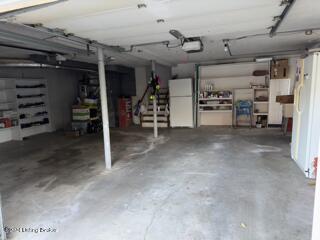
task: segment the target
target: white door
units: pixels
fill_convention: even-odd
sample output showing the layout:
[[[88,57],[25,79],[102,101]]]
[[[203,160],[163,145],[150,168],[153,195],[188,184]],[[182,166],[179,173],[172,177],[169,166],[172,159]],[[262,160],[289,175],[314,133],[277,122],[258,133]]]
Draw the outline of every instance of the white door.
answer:
[[[193,102],[192,97],[171,97],[170,100],[170,123],[171,127],[194,127],[193,120]]]
[[[309,98],[308,112],[308,117],[303,112],[301,120],[301,124],[308,124],[306,128],[308,129],[307,133],[308,133],[305,146],[301,146],[301,152],[299,147],[299,153],[298,157],[300,158],[301,153],[301,161],[298,159],[302,164],[304,161],[304,168],[306,172],[307,177],[313,178],[315,177],[315,173],[313,164],[316,157],[319,157],[318,152],[318,148],[320,137],[320,127],[319,129],[320,115],[319,107],[320,101],[320,64],[319,53],[315,53],[313,56],[308,58],[307,61],[308,67],[307,67],[305,83],[306,87],[310,90],[305,93],[309,95],[305,97]],[[301,125],[303,130],[305,125]],[[302,135],[304,138],[304,133]],[[305,159],[302,158],[305,157]]]
[[[169,89],[170,97],[188,96],[192,96],[193,91],[192,88],[192,79],[176,79],[174,80],[169,80]]]
[[[304,81],[304,60],[301,59],[297,61],[297,73],[295,86],[294,93],[294,99],[293,120],[292,134],[291,141],[291,158],[297,161],[298,155],[299,142],[300,134],[301,114],[301,106],[300,101],[301,95],[301,91],[303,87]]]
[[[311,85],[312,77],[311,79],[312,67],[312,59],[308,57],[305,61],[305,65],[304,66],[305,70],[304,75],[304,82],[303,86],[300,91],[300,98],[299,107],[301,112],[300,123],[300,133],[298,141],[298,153],[296,161],[298,165],[304,172],[307,171],[307,167],[306,169],[307,163],[307,151],[309,147],[308,144],[308,140],[310,132],[310,103]]]

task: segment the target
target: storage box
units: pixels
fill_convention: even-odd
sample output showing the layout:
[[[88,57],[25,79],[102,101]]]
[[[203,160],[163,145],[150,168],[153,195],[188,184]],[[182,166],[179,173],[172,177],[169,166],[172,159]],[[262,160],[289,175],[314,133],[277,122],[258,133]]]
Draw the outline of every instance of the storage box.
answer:
[[[294,95],[278,95],[280,96],[276,96],[276,102],[280,103],[281,104],[287,104],[294,103]]]
[[[88,105],[92,106],[90,105],[97,106],[98,102],[98,99],[93,99],[85,98],[84,100],[84,104]]]
[[[11,120],[12,119],[6,118],[2,118],[1,120],[0,118],[0,122],[4,124],[4,128],[8,128],[12,127]]]
[[[76,121],[83,121],[90,120],[90,109],[85,107],[77,106],[76,107],[74,106],[72,110],[72,119]]]
[[[89,122],[81,122],[73,121],[72,124],[72,130],[75,131],[80,131],[80,133],[87,133],[88,131],[88,126]]]
[[[289,67],[288,60],[286,59],[282,60],[277,60],[272,62],[271,71],[271,79],[284,79],[288,78],[289,71]]]
[[[131,99],[129,98],[119,98],[118,102],[119,118],[119,127],[121,128],[125,128],[130,126],[132,122],[132,116]]]

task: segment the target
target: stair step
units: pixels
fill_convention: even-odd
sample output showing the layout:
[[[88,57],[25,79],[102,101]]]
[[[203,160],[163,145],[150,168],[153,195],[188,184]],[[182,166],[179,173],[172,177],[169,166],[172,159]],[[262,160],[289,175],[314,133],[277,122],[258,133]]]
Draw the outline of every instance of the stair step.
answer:
[[[166,123],[169,121],[167,119],[163,120],[159,120],[159,118],[157,122],[160,123]],[[155,121],[151,120],[142,120],[142,122],[147,123],[152,123]]]
[[[157,100],[157,103],[163,104],[167,104],[168,102],[168,100],[166,99],[161,99]],[[148,103],[152,104],[152,101],[151,101]]]
[[[167,104],[168,103],[163,103],[159,102],[161,103],[157,103],[157,106],[163,107],[161,106],[165,107]],[[150,104],[147,106],[152,106],[153,108],[153,103],[149,103]]]
[[[143,114],[141,115],[143,116],[153,116],[153,112],[147,112]],[[162,113],[157,112],[157,116],[163,117],[161,116],[165,117],[166,117],[166,116],[164,112]]]
[[[160,122],[156,125],[160,128],[165,128],[169,127],[169,123],[167,122]],[[141,125],[142,123],[142,127],[151,128],[153,128],[153,122],[142,122]]]
[[[147,109],[147,110],[152,111],[153,111],[153,106],[151,105],[149,105]],[[165,110],[165,106],[159,106],[156,108],[159,109],[157,108],[160,107],[160,111],[164,111]]]
[[[162,122],[167,122],[168,120],[169,119],[165,116],[157,116],[157,121],[159,122],[164,121]],[[153,123],[153,115],[151,116],[142,116],[142,120],[143,122],[148,121],[152,121]]]
[[[153,115],[153,111],[151,110],[149,110],[147,111],[142,115]],[[163,110],[159,110],[161,111],[157,111],[157,112],[158,117],[160,115],[165,115],[165,111]]]

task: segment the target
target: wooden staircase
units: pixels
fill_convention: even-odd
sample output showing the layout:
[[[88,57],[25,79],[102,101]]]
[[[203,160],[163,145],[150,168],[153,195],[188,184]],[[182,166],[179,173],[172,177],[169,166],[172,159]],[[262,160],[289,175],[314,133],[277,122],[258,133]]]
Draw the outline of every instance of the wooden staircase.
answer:
[[[157,101],[157,106],[159,111],[157,113],[157,119],[158,127],[161,128],[165,128],[170,126],[169,119],[169,114],[167,117],[165,110],[166,106],[169,102],[169,96],[168,89],[162,88],[160,91],[159,97],[159,101]],[[153,101],[149,99],[148,102],[147,111],[140,116],[141,121],[141,126],[144,127],[153,127],[153,123],[154,119],[153,114]]]

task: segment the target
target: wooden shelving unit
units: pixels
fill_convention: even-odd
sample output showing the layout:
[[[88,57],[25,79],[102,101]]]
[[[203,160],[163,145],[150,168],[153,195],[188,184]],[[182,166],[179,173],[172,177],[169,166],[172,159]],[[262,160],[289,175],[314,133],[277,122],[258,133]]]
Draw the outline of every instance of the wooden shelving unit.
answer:
[[[233,91],[228,89],[229,90],[212,90],[208,91],[202,90],[198,99],[198,113],[200,114],[201,124],[206,125],[232,125],[233,99]],[[206,95],[206,97],[203,96]]]
[[[254,91],[265,91],[264,87],[269,85],[269,75],[262,75],[252,74],[256,71],[262,70],[268,71],[270,67],[268,63],[233,63],[229,64],[205,65],[200,65],[196,67],[195,77],[197,80],[195,85],[197,110],[196,121],[198,127],[202,125],[225,125],[230,126],[238,124],[238,126],[255,126],[255,120],[259,116],[253,115],[253,108],[260,109],[270,104],[261,102],[254,103]],[[203,104],[209,105],[206,101],[204,104],[201,100],[207,100],[205,95],[201,96],[204,91],[213,91],[216,90],[228,90],[232,92],[229,102],[224,102],[225,106],[229,110],[222,111],[219,109],[210,110],[207,106],[203,106]],[[248,110],[249,114],[242,114],[241,118],[236,118],[237,113],[235,104],[239,101],[250,101],[251,108]],[[228,106],[227,104],[232,104],[232,106]],[[214,105],[217,103],[212,103],[210,104]],[[257,90],[252,89],[257,87]],[[203,107],[207,107],[204,110]]]
[[[263,127],[267,128],[268,126],[269,105],[269,88],[253,88],[254,92],[253,112],[254,118],[254,122],[257,124],[261,124],[261,127]]]

